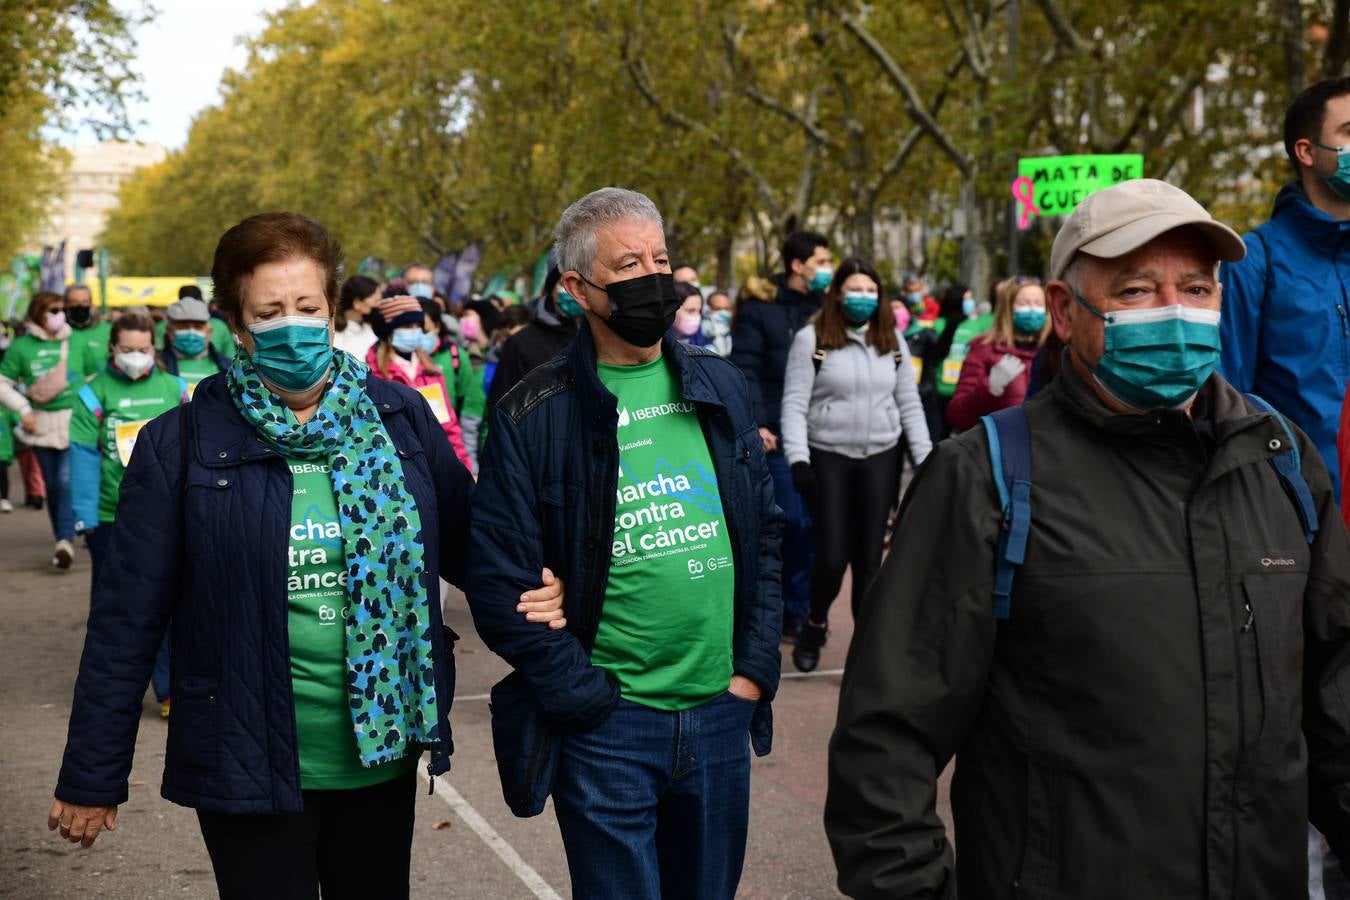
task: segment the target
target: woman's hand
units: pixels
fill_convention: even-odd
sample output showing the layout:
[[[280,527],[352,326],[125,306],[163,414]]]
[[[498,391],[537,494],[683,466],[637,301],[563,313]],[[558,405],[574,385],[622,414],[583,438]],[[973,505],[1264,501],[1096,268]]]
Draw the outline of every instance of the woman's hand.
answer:
[[[552,630],[565,628],[567,623],[562,610],[566,586],[547,567],[543,569],[541,579],[543,587],[522,594],[516,611],[525,613],[526,622],[546,622]]]
[[[61,837],[86,848],[91,847],[104,827],[111,832],[115,830],[118,807],[86,806],[64,803],[59,800],[54,800],[48,819],[49,831],[59,829]]]
[[[35,411],[30,411],[21,417],[20,422],[22,430],[30,434],[35,434],[37,430],[37,417]]]

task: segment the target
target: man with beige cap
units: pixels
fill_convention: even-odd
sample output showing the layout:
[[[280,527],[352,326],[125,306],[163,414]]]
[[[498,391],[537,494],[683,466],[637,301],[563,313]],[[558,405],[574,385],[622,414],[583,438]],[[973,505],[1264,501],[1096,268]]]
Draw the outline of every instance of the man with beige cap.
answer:
[[[865,600],[847,663],[830,757],[825,822],[844,893],[861,898],[941,897],[982,898],[1278,898],[1307,896],[1304,823],[1311,819],[1345,857],[1350,837],[1350,547],[1320,454],[1304,434],[1216,376],[1221,297],[1216,264],[1242,258],[1242,241],[1185,193],[1160,181],[1139,179],[1091,195],[1065,223],[1054,244],[1047,294],[1057,334],[1067,346],[1060,376],[1023,407],[1030,454],[1029,523],[1006,609],[994,603],[1006,526],[986,428],[976,428],[937,446],[905,496],[893,550]],[[939,776],[954,755],[955,854],[936,810]]]

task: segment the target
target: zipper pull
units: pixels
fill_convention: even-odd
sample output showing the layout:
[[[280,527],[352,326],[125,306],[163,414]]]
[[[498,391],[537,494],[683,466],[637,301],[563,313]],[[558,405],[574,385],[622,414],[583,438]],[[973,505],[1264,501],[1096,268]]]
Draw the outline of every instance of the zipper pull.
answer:
[[[434,795],[434,781],[436,776],[433,771],[433,766],[431,762],[427,762],[427,770],[429,781],[429,787],[428,796]]]
[[[1241,630],[1244,634],[1252,630],[1254,626],[1254,613],[1249,600],[1245,604],[1245,609],[1247,616],[1247,618]]]

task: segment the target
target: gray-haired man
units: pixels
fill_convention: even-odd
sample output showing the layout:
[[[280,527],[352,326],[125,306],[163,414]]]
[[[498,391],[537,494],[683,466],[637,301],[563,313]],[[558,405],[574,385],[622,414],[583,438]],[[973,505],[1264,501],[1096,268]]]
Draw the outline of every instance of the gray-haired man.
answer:
[[[479,635],[517,670],[493,690],[493,732],[506,798],[517,815],[535,814],[551,790],[577,897],[734,897],[743,861],[748,819],[750,744],[767,754],[771,736],[770,703],[778,682],[781,615],[779,540],[781,521],[744,379],[735,367],[714,354],[673,341],[667,334],[678,306],[659,213],[648,197],[608,187],[583,197],[564,212],[555,236],[562,285],[585,310],[585,321],[570,349],[528,375],[496,405],[475,496],[467,593]],[[566,632],[523,624],[515,609],[524,579],[531,579],[546,564],[566,582]]]

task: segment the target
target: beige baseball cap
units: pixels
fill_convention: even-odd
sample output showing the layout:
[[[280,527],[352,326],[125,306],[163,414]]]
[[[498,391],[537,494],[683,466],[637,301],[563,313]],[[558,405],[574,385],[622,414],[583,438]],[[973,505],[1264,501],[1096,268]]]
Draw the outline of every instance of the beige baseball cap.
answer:
[[[1050,279],[1060,279],[1077,252],[1108,259],[1127,255],[1165,232],[1184,226],[1196,226],[1211,243],[1218,259],[1224,261],[1240,261],[1246,254],[1245,244],[1234,230],[1214,220],[1208,211],[1189,195],[1177,187],[1156,179],[1136,179],[1118,184],[1089,195],[1068,218],[1055,238],[1051,254]]]

